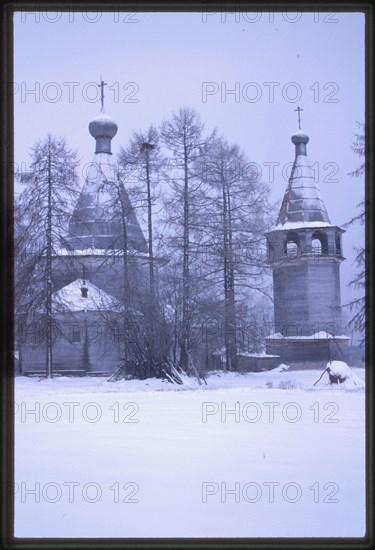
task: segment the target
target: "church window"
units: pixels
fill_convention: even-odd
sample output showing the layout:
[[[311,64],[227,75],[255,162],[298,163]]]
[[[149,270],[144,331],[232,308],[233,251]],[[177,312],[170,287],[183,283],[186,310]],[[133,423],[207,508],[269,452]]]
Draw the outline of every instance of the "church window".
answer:
[[[72,335],[71,342],[74,343],[79,343],[81,340],[81,333],[80,329],[78,325],[74,325],[72,328]]]

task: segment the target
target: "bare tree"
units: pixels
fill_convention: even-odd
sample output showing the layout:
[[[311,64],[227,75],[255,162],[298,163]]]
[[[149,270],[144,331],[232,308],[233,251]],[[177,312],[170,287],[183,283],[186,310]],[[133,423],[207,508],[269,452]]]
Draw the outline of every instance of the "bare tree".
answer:
[[[158,259],[155,255],[154,214],[157,198],[157,189],[160,171],[164,164],[164,160],[160,152],[158,131],[154,126],[150,126],[146,132],[134,132],[127,147],[122,149],[119,155],[119,165],[124,174],[130,175],[131,187],[130,191],[133,204],[137,205],[138,212],[146,211],[148,256],[147,260],[149,271],[149,291],[145,293],[145,298],[143,302],[143,311],[145,315],[148,329],[147,346],[149,369],[150,373],[155,373],[162,360],[163,352],[163,320],[158,297],[157,270]]]
[[[204,165],[205,179],[209,186],[203,201],[208,211],[203,213],[198,233],[202,235],[199,245],[205,249],[201,258],[211,266],[209,271],[211,282],[222,280],[224,301],[224,336],[226,355],[227,370],[237,370],[237,325],[238,315],[236,301],[240,287],[252,287],[257,290],[262,290],[262,276],[266,268],[265,258],[261,251],[261,246],[264,239],[263,234],[267,226],[269,207],[267,186],[257,179],[257,175],[249,161],[237,145],[231,145],[222,137],[210,141],[206,148],[203,161]]]
[[[102,266],[112,270],[120,264],[119,274],[122,274],[122,285],[117,297],[122,305],[121,314],[103,310],[105,321],[112,332],[120,335],[121,351],[120,364],[116,379],[129,376],[141,378],[160,375],[160,370],[163,359],[163,348],[162,327],[157,298],[155,258],[152,245],[153,239],[153,211],[152,178],[157,169],[159,154],[150,147],[145,152],[145,143],[157,146],[157,135],[155,129],[151,128],[146,135],[141,133],[134,134],[128,146],[122,149],[119,156],[119,169],[108,177],[101,177],[99,190],[107,196],[106,207],[111,223],[118,224],[121,229],[119,236],[112,245]],[[144,209],[147,213],[149,234],[148,244],[144,239],[136,214],[136,208],[140,214]],[[149,273],[147,278],[146,271],[147,265]]]
[[[197,171],[197,161],[201,157],[204,145],[210,137],[204,137],[204,126],[197,112],[189,108],[181,108],[178,112],[173,114],[170,120],[164,121],[161,126],[161,138],[170,155],[170,167],[169,179],[172,184],[172,194],[167,200],[170,215],[168,221],[169,228],[174,228],[174,234],[170,236],[177,249],[181,250],[182,289],[181,306],[181,327],[179,331],[180,366],[185,372],[189,372],[191,346],[192,326],[191,310],[192,292],[192,283],[191,266],[192,262],[191,249],[192,226],[195,210],[194,198],[196,197],[202,181],[202,174]]]
[[[23,297],[15,303],[20,307],[22,302],[24,311],[36,314],[42,306],[44,313],[44,322],[46,353],[46,377],[53,377],[53,365],[52,358],[53,336],[52,295],[53,290],[52,259],[60,245],[62,236],[66,233],[66,226],[72,209],[72,200],[77,194],[77,168],[78,164],[76,152],[68,148],[64,139],[55,137],[49,134],[44,140],[40,141],[32,148],[30,172],[21,179],[26,186],[19,198],[16,211],[19,218],[16,252],[18,266],[16,270],[16,287],[19,286],[18,295]]]
[[[119,235],[101,264],[100,269],[116,269],[122,279],[120,286],[120,291],[117,295],[122,306],[120,310],[114,312],[112,308],[103,308],[102,315],[106,326],[115,335],[117,340],[121,345],[120,370],[127,375],[133,374],[142,376],[138,369],[133,368],[140,363],[143,371],[144,352],[138,341],[138,334],[140,330],[139,321],[140,312],[136,309],[138,305],[137,297],[133,291],[134,289],[135,274],[132,269],[137,263],[138,251],[134,249],[134,243],[129,232],[129,224],[135,213],[119,172],[118,172],[109,179],[103,178],[98,190],[107,192],[106,208],[110,216],[110,222],[118,224],[121,228]]]

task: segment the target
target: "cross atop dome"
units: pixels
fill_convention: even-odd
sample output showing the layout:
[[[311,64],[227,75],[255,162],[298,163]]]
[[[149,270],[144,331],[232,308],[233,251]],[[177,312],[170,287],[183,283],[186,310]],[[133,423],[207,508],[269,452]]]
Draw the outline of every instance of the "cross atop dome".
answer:
[[[98,87],[101,88],[101,112],[104,112],[104,86],[108,84],[106,83],[101,79],[101,81],[99,85],[98,83]]]
[[[96,85],[100,88],[100,96],[101,106],[100,113],[89,123],[89,131],[96,141],[96,154],[104,153],[111,154],[111,139],[116,135],[118,128],[116,123],[112,118],[105,114],[104,107],[104,86],[108,84],[101,79],[101,83]]]

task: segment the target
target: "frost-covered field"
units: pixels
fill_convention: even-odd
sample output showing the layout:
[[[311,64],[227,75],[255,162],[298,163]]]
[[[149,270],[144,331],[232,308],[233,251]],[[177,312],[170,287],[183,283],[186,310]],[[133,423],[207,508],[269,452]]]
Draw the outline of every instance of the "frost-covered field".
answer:
[[[365,395],[362,387],[330,387],[327,373],[314,389],[320,371],[294,371],[241,374],[223,373],[209,377],[207,386],[185,389],[157,380],[110,383],[101,378],[57,378],[53,380],[18,378],[16,382],[16,505],[15,534],[19,537],[363,537],[365,528]],[[364,370],[356,369],[356,375],[364,381]]]

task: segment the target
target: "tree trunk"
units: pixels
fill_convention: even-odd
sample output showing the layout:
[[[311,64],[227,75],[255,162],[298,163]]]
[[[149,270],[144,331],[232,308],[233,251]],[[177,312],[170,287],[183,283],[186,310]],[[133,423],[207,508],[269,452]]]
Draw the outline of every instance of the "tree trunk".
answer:
[[[236,318],[235,295],[235,284],[233,248],[232,216],[230,191],[228,187],[228,230],[229,254],[229,283],[228,302],[227,319],[230,330],[230,341],[231,369],[236,371],[238,366],[237,351],[237,327]]]
[[[126,221],[127,212],[126,211],[123,198],[121,195],[121,189],[119,189],[119,198],[121,203],[123,239],[123,247],[122,251],[123,255],[123,274],[124,296],[123,304],[124,308],[123,315],[123,324],[124,366],[127,366],[129,359],[129,319],[131,303],[130,302],[130,289],[129,274],[128,251],[128,237]]]
[[[149,277],[150,299],[149,330],[149,354],[148,361],[149,375],[153,375],[153,365],[158,361],[159,357],[155,357],[160,353],[157,353],[157,347],[161,347],[156,345],[156,300],[155,281],[154,266],[153,243],[152,205],[149,158],[149,149],[146,147],[146,175],[147,193],[148,227],[149,268]]]
[[[181,349],[180,356],[180,366],[186,373],[188,369],[189,359],[189,319],[190,280],[189,265],[189,199],[188,176],[188,167],[187,150],[185,144],[184,149],[184,180],[183,203],[184,207],[183,218],[183,269],[182,280],[183,284],[182,295],[182,316],[181,339],[180,345]]]
[[[235,298],[234,279],[233,256],[233,243],[230,198],[230,193],[228,187],[224,181],[224,173],[222,168],[223,200],[223,224],[224,258],[223,270],[224,272],[224,305],[225,309],[224,314],[224,335],[225,343],[226,365],[227,370],[232,371],[237,370],[237,352],[236,329]]]
[[[47,217],[46,240],[46,318],[46,378],[53,378],[52,358],[52,184],[51,161],[51,153],[49,153],[48,162],[48,198]]]

